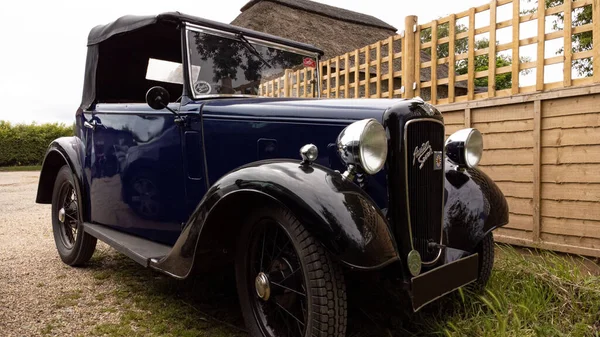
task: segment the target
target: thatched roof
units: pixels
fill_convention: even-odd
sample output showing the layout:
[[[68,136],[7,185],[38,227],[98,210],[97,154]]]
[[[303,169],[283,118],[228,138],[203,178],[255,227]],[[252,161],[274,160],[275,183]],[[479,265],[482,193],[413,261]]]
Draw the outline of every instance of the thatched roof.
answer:
[[[325,53],[325,59],[346,53],[387,38],[397,32],[396,28],[374,17],[367,15],[307,0],[252,0],[241,9],[242,13],[232,21],[233,25],[247,28],[310,44],[321,48]]]
[[[245,5],[241,10],[243,12],[249,9],[253,6],[262,1],[269,1],[281,5],[287,6],[294,9],[311,12],[316,14],[343,21],[356,23],[364,26],[368,26],[396,31],[396,28],[377,18],[369,15],[339,8],[308,0],[252,0]]]

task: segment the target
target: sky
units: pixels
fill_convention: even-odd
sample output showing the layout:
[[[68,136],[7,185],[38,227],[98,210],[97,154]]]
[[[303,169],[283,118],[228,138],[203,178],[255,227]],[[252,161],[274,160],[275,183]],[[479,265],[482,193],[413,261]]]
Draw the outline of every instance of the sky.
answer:
[[[7,120],[13,123],[35,123],[55,122],[72,123],[81,98],[86,52],[86,42],[89,31],[94,26],[107,23],[127,14],[142,15],[151,15],[169,11],[177,11],[226,23],[230,22],[240,13],[240,9],[249,0],[228,0],[214,1],[192,0],[147,0],[143,1],[117,0],[90,1],[86,0],[21,0],[4,3],[0,17],[0,100],[4,105],[0,112],[0,120]],[[375,16],[401,30],[404,26],[404,20],[406,15],[417,15],[421,24],[432,20],[488,3],[490,0],[421,0],[417,1],[395,0],[316,0],[319,2]],[[477,19],[476,26],[488,25],[489,18]],[[501,40],[507,35],[499,32],[497,37]],[[499,9],[498,16],[503,15]]]

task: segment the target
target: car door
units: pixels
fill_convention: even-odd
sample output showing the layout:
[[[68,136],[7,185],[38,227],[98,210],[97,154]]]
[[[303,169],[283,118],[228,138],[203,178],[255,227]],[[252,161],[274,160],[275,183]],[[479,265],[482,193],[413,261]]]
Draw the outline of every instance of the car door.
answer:
[[[174,243],[189,215],[186,196],[186,187],[187,177],[183,152],[185,130],[175,122],[175,115],[165,110],[155,111],[145,104],[98,104],[93,111],[85,113],[86,145],[86,171],[88,178],[91,222],[109,226],[159,242]]]

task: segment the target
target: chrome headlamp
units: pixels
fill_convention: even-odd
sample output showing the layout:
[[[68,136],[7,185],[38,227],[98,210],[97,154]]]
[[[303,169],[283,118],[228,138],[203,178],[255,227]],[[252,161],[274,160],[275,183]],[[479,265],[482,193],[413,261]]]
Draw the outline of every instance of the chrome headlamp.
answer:
[[[381,124],[376,119],[367,119],[355,122],[346,127],[339,135],[337,139],[337,150],[342,161],[349,166],[349,170],[353,170],[351,166],[359,166],[366,173],[371,175],[375,174],[381,170],[385,163],[387,155],[387,138],[385,130]]]
[[[477,129],[469,128],[467,129],[462,129],[452,134],[446,141],[445,146],[446,156],[455,164],[462,168],[471,168],[476,167],[482,158],[483,150],[483,139],[481,134]]]

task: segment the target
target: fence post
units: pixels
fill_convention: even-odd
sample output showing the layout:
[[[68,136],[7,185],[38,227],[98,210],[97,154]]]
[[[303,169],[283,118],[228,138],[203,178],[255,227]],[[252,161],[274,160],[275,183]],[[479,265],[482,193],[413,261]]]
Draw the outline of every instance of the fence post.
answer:
[[[596,84],[600,82],[600,57],[597,56],[600,55],[600,44],[598,41],[600,34],[600,0],[594,0],[592,4],[592,8],[593,38],[596,40],[593,44],[593,80]]]
[[[418,17],[413,15],[405,17],[405,28],[402,49],[402,81],[404,88],[404,98],[410,98],[414,97],[415,93],[414,87],[417,82],[416,80],[415,67],[415,56],[417,52],[415,47],[418,36],[416,36],[415,28],[418,23]]]

